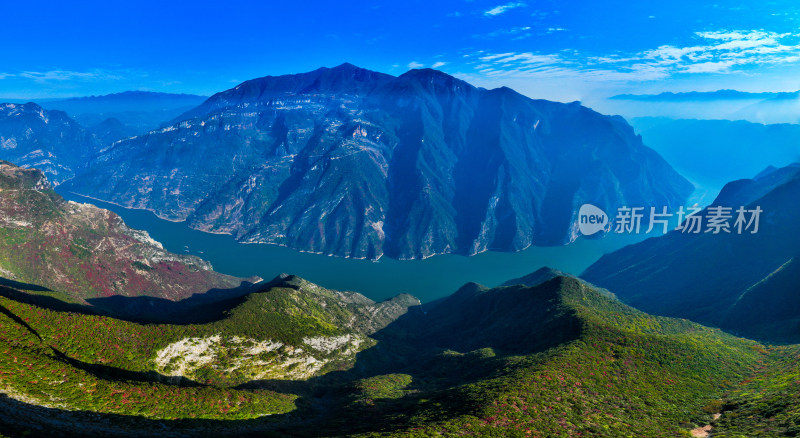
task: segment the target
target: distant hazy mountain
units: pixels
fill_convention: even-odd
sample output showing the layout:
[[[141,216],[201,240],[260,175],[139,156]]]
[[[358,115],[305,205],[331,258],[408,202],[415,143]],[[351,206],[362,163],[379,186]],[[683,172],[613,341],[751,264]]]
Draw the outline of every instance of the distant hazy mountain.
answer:
[[[613,291],[625,302],[650,313],[686,318],[748,336],[770,340],[797,342],[800,338],[800,298],[797,294],[797,286],[800,282],[800,234],[796,231],[800,218],[800,164],[780,169],[769,168],[753,179],[736,181],[726,185],[713,205],[729,206],[735,209],[742,205],[763,209],[758,233],[685,234],[677,231],[627,247],[605,256],[585,271],[582,278]]]
[[[5,103],[0,105],[0,159],[13,162],[21,166],[39,168],[56,184],[72,177],[76,168],[83,165],[89,160],[89,156],[98,149],[99,143],[93,135],[61,111],[46,110],[34,103],[18,104]]]
[[[791,93],[781,93],[775,96],[749,105],[740,109],[733,114],[733,118],[740,119],[750,120],[762,123],[800,123],[800,92],[795,92]]]
[[[610,99],[662,102],[681,102],[725,100],[756,99],[768,99],[787,95],[792,93],[776,93],[772,92],[754,93],[727,89],[708,92],[697,92],[699,91],[673,93],[674,92],[665,92],[658,94],[627,94],[615,95]]]
[[[757,123],[769,124],[790,123],[795,124],[800,123],[800,92],[770,92],[754,93],[731,90],[719,90],[711,92],[693,92],[649,94],[636,95],[628,94],[617,95],[607,99],[591,102],[591,107],[608,114],[619,114],[630,119],[640,117],[667,117],[677,119],[741,120]]]
[[[164,218],[187,221],[194,229],[232,234],[241,241],[277,243],[301,250],[374,259],[384,254],[399,258],[416,258],[451,252],[471,254],[486,250],[519,250],[531,245],[558,245],[575,239],[574,220],[578,207],[586,201],[610,210],[622,205],[674,206],[684,201],[693,188],[656,153],[645,146],[622,118],[601,115],[580,105],[529,99],[507,88],[484,90],[435,70],[413,70],[396,78],[346,64],[302,74],[254,79],[217,94],[163,128],[115,144],[102,151],[70,186],[75,192],[137,208],[151,209]]]
[[[711,119],[724,118],[735,120],[746,120],[761,123],[800,123],[800,92],[769,92],[755,93],[732,90],[719,90],[710,92],[684,92],[678,93],[666,92],[658,94],[644,94],[640,95],[628,94],[617,95],[610,98],[611,100],[659,103],[682,103],[687,104],[727,102],[734,105],[739,101],[749,102],[744,106],[738,108],[733,111],[723,112],[716,117],[706,117]]]
[[[133,128],[125,125],[119,120],[115,118],[108,118],[97,124],[88,127],[88,129],[95,137],[101,145],[106,145],[122,139],[133,136],[138,132]]]
[[[187,110],[203,102],[207,97],[197,95],[164,93],[141,91],[127,91],[106,95],[70,98],[66,99],[46,100],[37,103],[47,109],[55,109],[64,111],[77,121],[85,126],[93,126],[109,118],[114,118],[133,130],[137,133],[156,128]]]
[[[706,120],[655,118],[635,118],[630,121],[637,132],[642,135],[644,143],[658,152],[679,172],[697,185],[710,191],[711,201],[726,182],[748,177],[771,165],[781,167],[800,160],[800,125],[786,124],[765,125],[743,121]]]

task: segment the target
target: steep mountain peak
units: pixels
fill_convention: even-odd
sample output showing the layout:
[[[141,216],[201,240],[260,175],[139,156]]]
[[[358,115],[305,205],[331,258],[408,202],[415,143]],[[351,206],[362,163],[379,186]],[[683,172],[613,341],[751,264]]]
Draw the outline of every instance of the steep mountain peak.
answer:
[[[574,298],[576,289],[586,289],[599,295],[610,296],[607,293],[573,276],[556,271],[549,268],[544,268],[537,271],[544,278],[549,274],[553,275],[535,284],[514,283],[493,288],[489,288],[473,282],[467,283],[441,302],[435,309],[445,308],[450,309],[454,306],[476,308],[484,307],[491,301],[491,308],[500,300],[505,300],[513,296],[513,301],[522,307],[533,306],[550,306],[563,304],[571,298]],[[478,306],[478,302],[484,303]]]
[[[352,73],[361,72],[376,73],[374,72],[357,66],[348,62],[345,62],[341,64],[334,67],[321,67],[315,71],[327,71],[345,73]]]
[[[765,169],[758,173],[753,179],[758,179],[768,175],[779,169],[772,165],[768,165]]]
[[[23,104],[0,104],[0,157],[22,167],[35,167],[41,169],[55,185],[74,176],[74,170],[85,163],[89,155],[97,149],[97,142],[89,132],[62,111],[45,109],[36,103],[31,102]]]
[[[69,128],[76,128],[81,129],[80,125],[69,117],[64,111],[53,109],[47,109],[34,102],[20,103],[4,103],[0,104],[0,123],[5,124],[4,128],[8,129],[8,125],[28,123],[35,123],[46,128],[49,124],[51,129],[56,130],[59,125],[69,125]],[[10,130],[6,130],[4,137],[10,137]],[[28,137],[32,137],[35,141],[35,136],[29,134]],[[4,149],[9,149],[5,145]]]
[[[301,87],[293,91],[302,94],[320,92],[353,93],[370,89],[379,83],[388,80],[392,78],[392,76],[358,67],[349,63],[345,63],[332,68],[322,68],[309,73],[299,75],[296,77],[304,79],[300,81]]]
[[[726,184],[722,189],[712,205],[735,206],[746,205],[760,198],[776,188],[792,180],[800,177],[800,163],[795,163],[779,168],[770,166],[751,179],[736,180]]]
[[[258,283],[252,286],[246,299],[254,299],[258,296],[274,297],[276,302],[283,302],[287,300],[293,303],[292,306],[315,306],[321,309],[327,309],[345,307],[359,316],[359,321],[350,327],[367,334],[373,333],[384,327],[404,314],[412,307],[419,306],[421,302],[417,298],[407,294],[401,294],[389,299],[380,302],[376,302],[359,293],[353,292],[330,290],[295,275],[284,273],[267,282]]]
[[[270,75],[246,81],[229,90],[215,94],[212,98],[232,94],[236,91],[252,93],[248,95],[242,93],[242,97],[256,97],[262,96],[266,93],[290,93],[333,92],[344,93],[356,91],[365,85],[375,81],[388,80],[393,76],[361,68],[349,63],[345,63],[332,68],[322,67],[309,72],[274,76]],[[252,94],[255,90],[259,92],[259,96]]]
[[[430,306],[424,317],[426,326],[420,338],[421,343],[463,352],[489,347],[502,352],[515,353],[540,351],[576,339],[582,331],[583,320],[578,314],[580,307],[596,308],[600,311],[605,308],[618,305],[614,298],[591,286],[573,277],[558,276],[535,286],[517,285],[490,289],[480,288],[473,285]]]
[[[201,105],[172,120],[173,123],[205,115],[222,108],[248,103],[262,103],[300,95],[331,94],[339,96],[358,94],[370,91],[381,84],[395,78],[390,75],[361,68],[349,63],[344,63],[333,68],[323,67],[309,72],[274,76],[270,75],[245,81],[231,89],[214,94]]]
[[[46,112],[42,107],[37,104],[33,102],[21,103],[23,104],[15,103],[4,103],[0,104],[0,114],[5,116],[9,116],[21,114],[37,114],[42,115]]]
[[[289,288],[299,290],[305,286],[313,285],[312,283],[296,275],[284,273],[281,273],[271,280],[266,282],[262,282],[254,285],[254,291],[264,291],[273,288]]]
[[[424,88],[437,92],[445,91],[452,92],[476,91],[476,87],[464,81],[439,70],[428,68],[412,69],[397,78],[402,82],[413,81],[419,84]]]
[[[569,276],[561,271],[546,267],[542,267],[534,272],[521,277],[506,281],[501,285],[506,286],[520,285],[531,286],[535,286],[559,276]]]
[[[800,173],[800,163],[792,163],[788,165],[780,168],[771,165],[766,168],[761,172],[756,175],[753,179],[756,180],[761,180],[767,178],[774,178],[778,173],[784,176],[791,175],[796,173]]]
[[[489,288],[480,284],[473,282],[468,282],[462,286],[454,293],[453,293],[452,297],[457,297],[462,299],[472,297],[481,293],[489,290]]]

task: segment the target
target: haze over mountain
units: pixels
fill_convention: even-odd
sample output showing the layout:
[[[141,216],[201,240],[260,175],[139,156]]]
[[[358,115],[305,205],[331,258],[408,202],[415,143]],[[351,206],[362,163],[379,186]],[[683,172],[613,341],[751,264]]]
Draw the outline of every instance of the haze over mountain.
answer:
[[[643,136],[643,141],[664,157],[676,170],[695,184],[707,197],[705,204],[710,203],[727,182],[752,176],[769,166],[782,167],[800,160],[800,124],[777,124],[767,125],[742,121],[653,118],[635,118],[630,121],[636,132]]]
[[[89,126],[88,129],[95,137],[101,145],[107,145],[119,140],[133,136],[137,133],[136,129],[126,125],[118,119],[111,117],[113,118],[108,118],[99,123]]]
[[[800,300],[797,295],[797,286],[800,282],[800,234],[796,233],[800,217],[800,163],[779,169],[770,167],[752,179],[735,181],[726,185],[712,206],[732,207],[734,211],[740,206],[763,209],[757,234],[745,233],[696,234],[676,231],[629,246],[604,256],[582,274],[582,278],[613,291],[625,302],[650,313],[686,318],[753,338],[782,342],[798,342],[800,338]]]
[[[532,100],[506,88],[484,90],[433,69],[412,70],[396,78],[345,64],[308,73],[255,79],[215,95],[161,129],[116,143],[99,152],[82,174],[67,185],[71,191],[131,207],[148,209],[169,220],[186,220],[194,229],[231,234],[241,241],[276,243],[300,250],[360,258],[377,258],[384,254],[397,258],[420,258],[442,253],[474,254],[488,249],[514,251],[533,245],[560,245],[577,238],[572,221],[579,206],[588,201],[609,210],[625,205],[677,206],[692,192],[692,186],[640,140],[623,118],[604,116],[579,105]]]
[[[665,117],[681,119],[742,120],[755,123],[770,124],[790,123],[795,124],[800,123],[800,92],[762,92],[756,93],[731,90],[719,90],[710,92],[688,92],[633,95],[629,94],[616,95],[604,100],[593,101],[591,106],[599,111],[609,114],[619,114],[631,119],[638,117]]]
[[[138,133],[157,128],[163,123],[206,100],[206,96],[143,91],[126,91],[105,95],[69,98],[65,99],[49,99],[36,102],[44,108],[61,110],[80,123],[85,126],[94,126],[110,118],[119,120],[122,124]]]
[[[757,99],[761,100],[790,95],[791,93],[763,92],[757,93],[737,91],[737,90],[724,89],[715,91],[707,92],[692,91],[690,92],[664,92],[657,94],[622,94],[613,96],[609,99],[620,100],[651,101],[668,102],[686,102],[707,101],[730,100],[748,100]]]

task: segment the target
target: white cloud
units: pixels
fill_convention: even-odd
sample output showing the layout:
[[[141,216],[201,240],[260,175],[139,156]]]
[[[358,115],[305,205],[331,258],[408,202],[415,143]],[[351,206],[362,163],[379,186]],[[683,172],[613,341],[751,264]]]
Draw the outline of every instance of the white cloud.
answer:
[[[694,35],[706,41],[706,44],[683,47],[667,45],[643,53],[642,57],[660,65],[670,65],[683,72],[720,72],[725,71],[735,66],[769,64],[777,64],[789,62],[800,53],[800,44],[796,41],[797,35],[760,31],[732,31],[698,32]],[[786,45],[781,41],[789,39],[796,40]]]
[[[418,69],[424,67],[424,64],[414,61],[411,62],[407,64],[407,66],[410,69]]]
[[[484,16],[496,16],[504,13],[511,9],[527,6],[524,4],[526,3],[516,2],[514,3],[508,3],[504,5],[500,5],[490,9],[484,12]]]
[[[495,63],[504,64],[516,63],[525,64],[549,64],[561,62],[562,58],[557,55],[550,54],[546,55],[535,54],[528,52],[522,53],[505,53],[497,55],[489,55],[480,57],[481,60],[486,61],[491,61]]]
[[[529,26],[519,26],[521,27],[516,27],[500,29],[489,33],[484,36],[495,38],[493,37],[511,36],[524,36],[531,36],[531,32],[532,28]],[[475,35],[475,37],[480,37],[483,35]]]
[[[124,77],[118,73],[110,72],[105,70],[95,69],[97,70],[86,71],[52,70],[43,72],[35,71],[25,71],[18,74],[17,76],[22,78],[31,79],[37,82],[50,82],[55,81],[59,82],[66,81],[77,81],[116,80],[122,79]]]
[[[800,34],[777,33],[760,30],[740,31],[724,31],[694,33],[695,44],[685,45],[666,45],[636,53],[619,53],[587,57],[575,51],[561,51],[556,53],[511,52],[474,54],[471,63],[475,71],[487,77],[522,78],[568,78],[592,81],[648,81],[665,79],[674,75],[689,74],[722,74],[744,70],[758,66],[795,63],[800,62]]]
[[[432,65],[432,68],[436,69],[437,68],[441,67],[447,64],[446,62],[440,62],[442,61],[438,62],[437,62]]]
[[[509,52],[505,53],[497,54],[486,55],[479,58],[485,61],[489,61],[494,60],[500,58],[504,58],[515,55],[515,53],[513,52]]]
[[[719,61],[715,62],[708,62],[692,64],[683,67],[682,72],[689,73],[718,73],[727,71],[736,63],[733,61]]]

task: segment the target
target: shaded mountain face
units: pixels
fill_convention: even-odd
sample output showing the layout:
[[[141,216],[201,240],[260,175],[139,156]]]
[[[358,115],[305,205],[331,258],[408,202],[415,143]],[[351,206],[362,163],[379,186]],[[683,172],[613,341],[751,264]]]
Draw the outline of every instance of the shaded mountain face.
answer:
[[[564,291],[583,287],[574,283],[575,279],[564,277],[553,277],[532,287],[521,284],[489,290],[476,284],[466,285],[427,312],[418,330],[422,344],[464,352],[488,347],[508,353],[528,353],[542,351],[577,339],[581,334],[581,322],[568,302],[571,298]]]
[[[0,159],[11,161],[21,166],[40,168],[55,183],[59,183],[74,176],[74,171],[88,161],[90,155],[98,149],[98,142],[91,134],[61,111],[48,111],[34,103],[16,104],[0,104]]]
[[[686,199],[693,187],[638,138],[623,119],[601,115],[581,106],[529,99],[509,89],[484,90],[435,70],[413,70],[397,78],[347,65],[301,74],[255,79],[218,94],[161,129],[116,143],[102,151],[70,185],[72,191],[127,206],[152,210],[164,218],[187,221],[194,229],[231,234],[243,242],[270,242],[306,251],[360,258],[420,258],[443,253],[473,254],[487,250],[517,251],[532,245],[559,245],[575,239],[574,219],[579,206],[586,202],[611,210],[626,205],[675,206]]]
[[[203,102],[207,97],[197,95],[165,93],[141,91],[126,91],[107,95],[50,100],[38,102],[44,108],[64,111],[71,117],[85,126],[94,126],[110,118],[118,119],[126,128],[138,133],[157,128],[162,124]]]
[[[755,234],[683,234],[677,231],[627,247],[605,256],[585,271],[582,276],[588,281],[611,290],[627,303],[648,312],[690,319],[751,337],[780,342],[800,340],[800,300],[797,295],[797,285],[800,280],[800,236],[796,229],[800,216],[800,166],[795,165],[780,169],[769,168],[754,179],[737,181],[727,184],[713,205],[754,208],[761,206],[760,230]]]
[[[0,163],[0,276],[19,282],[30,283],[66,293],[78,301],[104,296],[117,295],[133,296],[146,295],[174,300],[217,288],[233,288],[239,286],[242,280],[214,272],[208,263],[196,257],[169,253],[145,232],[128,228],[116,214],[90,205],[65,201],[53,191],[43,173],[34,169],[24,169],[6,162]]]

